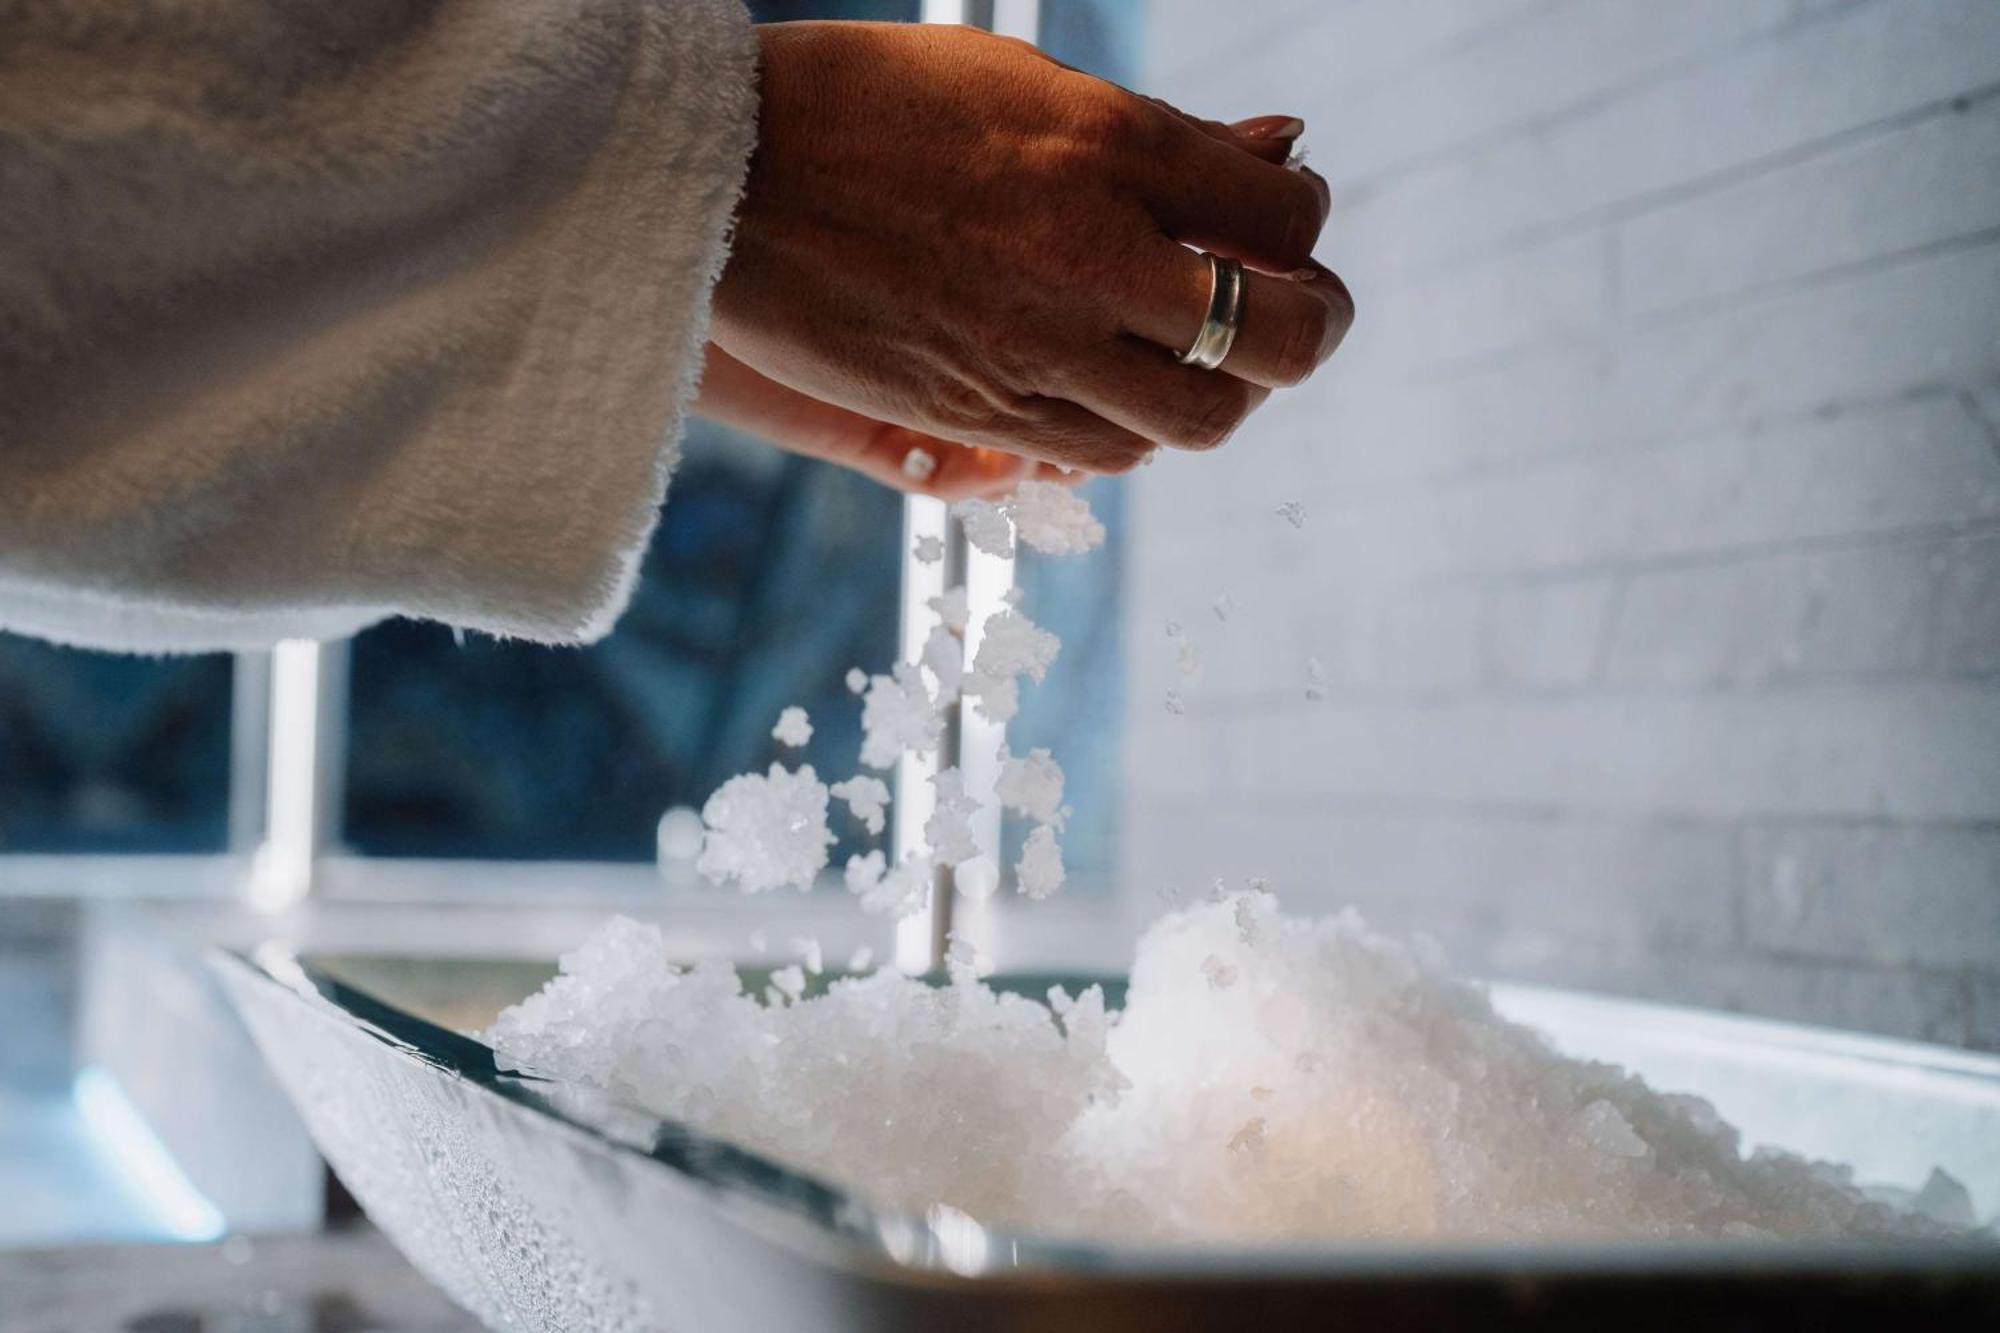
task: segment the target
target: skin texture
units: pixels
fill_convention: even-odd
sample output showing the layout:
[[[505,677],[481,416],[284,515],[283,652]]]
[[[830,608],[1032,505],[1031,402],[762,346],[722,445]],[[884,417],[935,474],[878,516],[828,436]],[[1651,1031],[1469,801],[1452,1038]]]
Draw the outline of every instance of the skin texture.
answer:
[[[763,27],[761,126],[729,263],[717,290],[702,411],[814,456],[835,458],[897,487],[955,495],[1000,492],[1043,463],[1091,474],[1125,472],[1159,444],[1198,450],[1220,445],[1272,388],[1299,384],[1332,354],[1354,313],[1345,285],[1311,258],[1329,203],[1322,179],[1281,165],[1302,125],[1284,116],[1229,126],[1203,122],[1052,61],[1029,45],[960,27],[803,22]],[[1173,354],[1193,341],[1209,297],[1209,263],[1196,249],[1238,257],[1252,270],[1237,342],[1219,372],[1178,365]],[[927,484],[912,483],[900,461],[919,442],[941,462]]]

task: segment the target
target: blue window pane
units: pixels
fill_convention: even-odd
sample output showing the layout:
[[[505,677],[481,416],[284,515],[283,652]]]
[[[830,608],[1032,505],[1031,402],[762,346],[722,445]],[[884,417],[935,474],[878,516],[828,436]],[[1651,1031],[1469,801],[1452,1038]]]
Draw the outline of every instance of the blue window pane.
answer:
[[[0,633],[0,852],[188,852],[221,850],[228,840],[232,658],[224,655],[151,659],[70,649]]]
[[[812,713],[816,731],[803,756],[824,774],[850,773],[859,744],[858,706],[842,681],[850,666],[885,672],[895,653],[901,500],[894,494],[843,470],[786,456],[697,423],[652,544],[632,606],[609,639],[581,651],[472,638],[461,644],[443,627],[396,622],[370,630],[355,641],[344,839],[370,854],[629,860],[651,859],[658,816],[672,804],[698,804],[725,778],[784,757],[769,732],[781,708],[798,703]]]

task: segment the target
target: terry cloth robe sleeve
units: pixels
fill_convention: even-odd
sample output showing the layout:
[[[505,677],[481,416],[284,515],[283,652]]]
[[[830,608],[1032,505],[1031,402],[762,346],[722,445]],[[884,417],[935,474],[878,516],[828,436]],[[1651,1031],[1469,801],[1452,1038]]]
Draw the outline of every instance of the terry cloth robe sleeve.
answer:
[[[658,510],[701,359],[710,300],[754,135],[756,37],[738,0],[0,0],[0,627],[83,645],[148,651],[248,647],[291,636],[332,636],[398,613],[541,642],[583,642],[605,634],[624,607]]]

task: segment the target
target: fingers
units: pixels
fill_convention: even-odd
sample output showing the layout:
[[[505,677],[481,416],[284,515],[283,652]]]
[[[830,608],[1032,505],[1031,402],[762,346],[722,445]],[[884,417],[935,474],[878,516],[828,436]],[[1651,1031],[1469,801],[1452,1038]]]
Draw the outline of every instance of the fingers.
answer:
[[[1314,262],[1303,279],[1281,278],[1246,270],[1244,304],[1237,334],[1221,369],[1228,374],[1265,387],[1289,387],[1303,382],[1331,355],[1351,325],[1354,311],[1351,296],[1338,276]],[[1190,346],[1200,328],[1208,306],[1212,274],[1206,257],[1179,245],[1165,245],[1155,253],[1153,271],[1142,292],[1127,307],[1127,330],[1176,354]]]
[[[1282,167],[1283,156],[1270,159],[1278,140],[1266,139],[1266,156],[1245,150],[1246,138],[1233,132],[1221,137],[1176,115],[1142,187],[1151,212],[1167,235],[1186,244],[1236,258],[1269,274],[1288,274],[1307,267],[1331,206],[1326,182],[1313,171]]]
[[[1078,365],[1078,373],[1065,390],[1082,405],[1107,420],[1158,443],[1185,449],[1207,449],[1219,446],[1268,395],[1269,389],[1231,375],[1180,364],[1173,353],[1154,343],[1127,336],[1114,339]]]
[[[1194,116],[1157,97],[1146,96],[1142,99],[1167,115],[1214,140],[1266,162],[1281,165],[1288,160],[1305,127],[1303,120],[1295,116],[1279,115],[1258,116],[1227,124]]]

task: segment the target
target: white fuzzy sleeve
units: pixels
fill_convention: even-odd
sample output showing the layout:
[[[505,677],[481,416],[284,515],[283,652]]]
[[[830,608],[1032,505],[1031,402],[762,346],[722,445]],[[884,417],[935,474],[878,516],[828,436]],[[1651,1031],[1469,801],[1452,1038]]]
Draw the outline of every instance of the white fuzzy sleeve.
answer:
[[[755,35],[738,0],[32,0],[0,6],[0,626],[77,644],[153,651],[243,647],[295,635],[331,636],[398,613],[529,639],[572,643],[602,636],[621,612],[662,501],[755,128]]]

